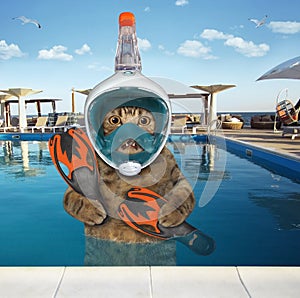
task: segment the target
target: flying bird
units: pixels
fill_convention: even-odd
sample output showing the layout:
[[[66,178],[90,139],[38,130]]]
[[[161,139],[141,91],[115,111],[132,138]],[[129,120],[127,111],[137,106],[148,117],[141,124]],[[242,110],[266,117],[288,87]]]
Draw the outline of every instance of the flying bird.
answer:
[[[25,24],[31,23],[34,24],[39,28],[41,28],[41,27],[40,23],[36,20],[30,19],[24,16],[21,16],[13,18],[13,20],[17,19],[22,21],[23,26]]]
[[[256,28],[257,28],[264,25],[266,21],[267,16],[266,14],[264,18],[260,20],[249,18],[248,20],[255,23],[256,24]]]

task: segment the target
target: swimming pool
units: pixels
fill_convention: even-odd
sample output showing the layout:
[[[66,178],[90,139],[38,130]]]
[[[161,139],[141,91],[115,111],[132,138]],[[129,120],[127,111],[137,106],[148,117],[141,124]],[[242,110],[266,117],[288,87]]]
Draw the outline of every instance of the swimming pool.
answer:
[[[173,152],[184,173],[194,186],[195,193],[198,203],[187,221],[215,239],[216,247],[214,252],[207,256],[199,256],[180,243],[176,241],[176,264],[189,266],[206,265],[300,265],[300,185],[297,181],[278,174],[239,156],[207,144],[169,143],[169,147]],[[52,164],[47,147],[47,142],[27,142],[1,141],[0,146],[0,187],[1,191],[0,226],[0,266],[28,266],[85,265],[86,252],[83,225],[65,212],[62,205],[62,198],[66,186]],[[210,198],[200,197],[204,191]],[[210,187],[206,186],[209,179]]]

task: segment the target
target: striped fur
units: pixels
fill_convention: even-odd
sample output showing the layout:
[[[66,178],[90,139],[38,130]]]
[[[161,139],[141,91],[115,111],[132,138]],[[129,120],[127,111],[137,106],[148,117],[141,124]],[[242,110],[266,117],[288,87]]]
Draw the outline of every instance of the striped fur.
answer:
[[[159,222],[166,227],[170,227],[179,225],[187,218],[194,208],[195,202],[194,195],[191,186],[182,174],[171,152],[165,147],[160,154],[152,164],[142,170],[140,174],[132,177],[127,177],[123,176],[117,171],[108,165],[101,159],[97,157],[99,171],[100,175],[99,188],[106,206],[106,211],[100,202],[91,200],[77,193],[73,190],[69,188],[64,195],[64,208],[71,215],[85,224],[85,234],[93,237],[110,240],[125,242],[149,242],[160,241],[134,230],[118,219],[117,209],[120,204],[125,198],[128,191],[133,187],[137,186],[146,187],[164,197],[167,201],[161,209],[159,216]],[[134,123],[142,127],[150,133],[154,133],[155,125],[154,118],[150,112],[140,108],[128,107],[114,110],[107,114],[103,125],[105,133],[108,134],[121,125],[130,122]],[[117,121],[111,118],[118,117]]]
[[[113,110],[106,115],[103,123],[103,127],[105,135],[112,133],[115,129],[123,124],[128,123],[132,123],[137,125],[144,129],[150,133],[154,133],[155,127],[155,121],[153,115],[148,111],[142,108],[128,107],[122,107]],[[115,121],[119,121],[115,123]]]

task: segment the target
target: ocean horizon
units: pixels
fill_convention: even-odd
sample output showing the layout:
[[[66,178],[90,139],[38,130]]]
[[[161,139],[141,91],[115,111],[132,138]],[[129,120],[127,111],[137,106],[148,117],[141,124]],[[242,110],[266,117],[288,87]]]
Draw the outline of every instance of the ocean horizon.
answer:
[[[244,127],[251,127],[250,121],[251,123],[251,117],[258,115],[262,116],[263,115],[275,115],[275,111],[272,112],[272,111],[267,112],[263,111],[264,112],[260,111],[245,112],[245,111],[230,112],[226,111],[228,112],[217,112],[217,114],[218,116],[222,114],[229,114],[233,116],[236,116],[234,115],[241,117],[244,121]],[[172,113],[175,114],[188,114],[185,112],[175,112],[177,113]],[[193,113],[196,114],[198,113]]]

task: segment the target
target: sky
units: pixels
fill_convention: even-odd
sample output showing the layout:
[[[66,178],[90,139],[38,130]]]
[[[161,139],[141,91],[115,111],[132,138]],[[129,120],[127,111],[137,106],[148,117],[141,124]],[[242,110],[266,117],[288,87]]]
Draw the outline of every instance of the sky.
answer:
[[[275,1],[247,0],[210,1],[190,0],[87,0],[83,1],[65,0],[9,0],[0,0],[0,89],[4,89],[21,87],[44,91],[29,98],[58,98],[63,99],[57,106],[57,111],[71,111],[71,89],[87,89],[93,87],[114,73],[114,60],[118,35],[118,17],[121,12],[128,11],[134,13],[136,20],[136,28],[142,62],[142,72],[145,76],[168,78],[187,85],[233,84],[237,86],[217,94],[217,112],[256,111],[273,111],[277,96],[281,92],[280,99],[288,98],[295,103],[300,96],[300,81],[288,79],[255,81],[263,74],[275,66],[289,59],[299,56],[300,34],[300,2],[296,0]],[[83,112],[85,99],[84,95],[76,93],[76,111]],[[36,20],[42,25],[40,29],[32,23],[24,24],[19,20],[14,18],[20,16]],[[261,19],[267,14],[266,23],[258,28],[248,18]],[[50,107],[45,106],[42,113],[47,113]],[[28,113],[35,107],[28,107]]]

